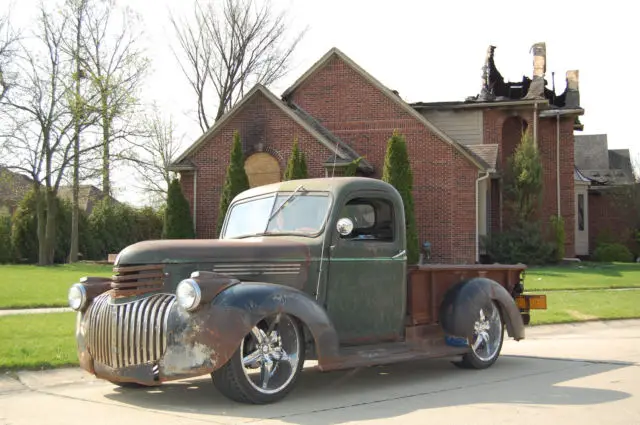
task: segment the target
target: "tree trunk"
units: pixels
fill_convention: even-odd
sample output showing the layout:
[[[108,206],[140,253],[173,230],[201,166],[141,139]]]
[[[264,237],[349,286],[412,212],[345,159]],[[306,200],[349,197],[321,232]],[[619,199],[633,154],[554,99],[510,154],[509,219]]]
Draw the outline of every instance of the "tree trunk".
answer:
[[[56,193],[50,189],[46,189],[46,218],[45,241],[45,263],[40,265],[50,265],[54,263],[54,259],[56,240],[56,218],[57,214]]]
[[[74,122],[74,150],[73,173],[72,202],[72,209],[71,232],[69,256],[69,262],[73,263],[78,261],[79,242],[79,168],[80,142],[80,128],[81,108],[82,108],[80,96],[81,96],[80,85],[81,73],[79,55],[82,17],[81,15],[83,10],[81,7],[78,17],[76,32],[76,50],[75,54],[76,70],[75,93]]]
[[[102,104],[103,136],[103,164],[102,168],[103,190],[104,196],[108,197],[111,196],[110,169],[110,128],[109,111],[107,105],[106,93],[102,93]]]
[[[45,236],[46,224],[46,203],[44,196],[40,187],[36,187],[36,200],[37,222],[38,252],[38,265],[46,265],[46,260],[47,256]]]

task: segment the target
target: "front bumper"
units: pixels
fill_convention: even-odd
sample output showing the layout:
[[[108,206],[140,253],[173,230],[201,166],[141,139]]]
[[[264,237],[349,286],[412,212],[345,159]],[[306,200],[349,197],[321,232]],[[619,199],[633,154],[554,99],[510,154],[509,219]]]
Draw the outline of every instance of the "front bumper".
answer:
[[[140,299],[127,302],[112,300],[109,294],[105,293],[95,298],[86,310],[79,315],[76,330],[79,357],[81,367],[100,378],[118,382],[135,382],[146,385],[156,385],[165,381],[206,374],[214,370],[212,359],[214,352],[209,346],[198,341],[204,325],[198,319],[198,315],[191,315],[178,306],[173,294],[153,294]]]

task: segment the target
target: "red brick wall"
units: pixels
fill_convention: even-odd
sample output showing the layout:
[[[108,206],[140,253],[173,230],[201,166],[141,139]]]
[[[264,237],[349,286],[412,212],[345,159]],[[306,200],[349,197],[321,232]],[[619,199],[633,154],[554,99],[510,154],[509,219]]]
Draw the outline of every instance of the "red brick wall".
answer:
[[[314,138],[301,126],[268,100],[262,93],[256,92],[253,98],[225,124],[212,138],[201,145],[200,149],[190,156],[197,169],[196,230],[198,238],[215,238],[220,195],[226,174],[234,131],[239,130],[245,153],[249,155],[257,149],[257,144],[262,143],[265,151],[270,153],[278,159],[283,173],[291,150],[294,138],[297,137],[301,148],[307,156],[307,164],[310,177],[324,177],[323,163],[330,155],[329,150]],[[194,184],[190,173],[183,173],[181,181],[183,190],[192,207],[193,205],[192,189]]]
[[[326,127],[366,158],[376,169],[375,177],[381,177],[387,141],[395,129],[406,136],[414,179],[414,193],[417,224],[420,242],[429,241],[432,245],[432,261],[444,263],[471,263],[475,261],[475,181],[479,171],[454,148],[430,131],[419,121],[339,58],[333,57],[292,93],[292,100],[320,121]]]
[[[561,118],[560,123],[560,176],[561,212],[565,225],[565,257],[571,257],[575,256],[575,230],[574,226],[575,216],[574,193],[574,151],[573,118]],[[557,180],[556,173],[557,155],[556,144],[557,140],[556,125],[556,118],[539,118],[537,131],[538,135],[538,145],[542,161],[544,177],[542,203],[540,211],[540,218],[546,233],[550,216],[557,214]],[[516,128],[506,121],[514,115],[512,110],[486,109],[484,113],[484,143],[489,144],[499,143],[499,164],[504,167],[507,157],[513,153]],[[520,111],[518,115],[526,121],[529,129],[533,130],[532,111]],[[503,225],[507,227],[506,212],[503,208]]]
[[[615,242],[624,244],[636,255],[640,254],[639,249],[634,237],[634,233],[640,212],[636,210],[627,198],[615,189],[602,191],[589,190],[588,203],[589,249],[591,255],[596,248],[598,241],[602,238],[604,242]]]

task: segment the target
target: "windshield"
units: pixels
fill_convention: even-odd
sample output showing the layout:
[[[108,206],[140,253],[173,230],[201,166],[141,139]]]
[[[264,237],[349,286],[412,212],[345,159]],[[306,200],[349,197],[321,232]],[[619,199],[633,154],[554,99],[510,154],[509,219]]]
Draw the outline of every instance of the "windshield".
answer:
[[[271,235],[294,234],[305,236],[315,236],[321,231],[324,225],[329,206],[330,199],[327,193],[317,192],[298,192],[293,194],[289,193],[282,193],[262,198],[254,199],[234,205],[230,210],[225,231],[222,238],[227,239],[263,235]],[[269,218],[273,213],[273,218]]]

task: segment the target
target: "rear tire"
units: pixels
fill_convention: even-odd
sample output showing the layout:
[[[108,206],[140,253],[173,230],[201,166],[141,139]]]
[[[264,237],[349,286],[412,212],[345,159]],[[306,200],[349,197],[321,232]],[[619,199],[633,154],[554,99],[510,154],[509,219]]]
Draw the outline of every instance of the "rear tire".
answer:
[[[456,366],[466,369],[486,369],[495,363],[500,354],[504,338],[504,327],[501,316],[499,306],[493,301],[489,300],[486,304],[478,310],[474,323],[473,336],[470,342],[470,351],[463,355],[462,360],[454,363]]]
[[[302,329],[294,318],[285,314],[279,315],[263,320],[252,329],[250,333],[243,338],[238,349],[226,364],[211,374],[215,386],[226,397],[237,402],[253,404],[267,404],[281,400],[293,389],[303,367],[305,354]]]

